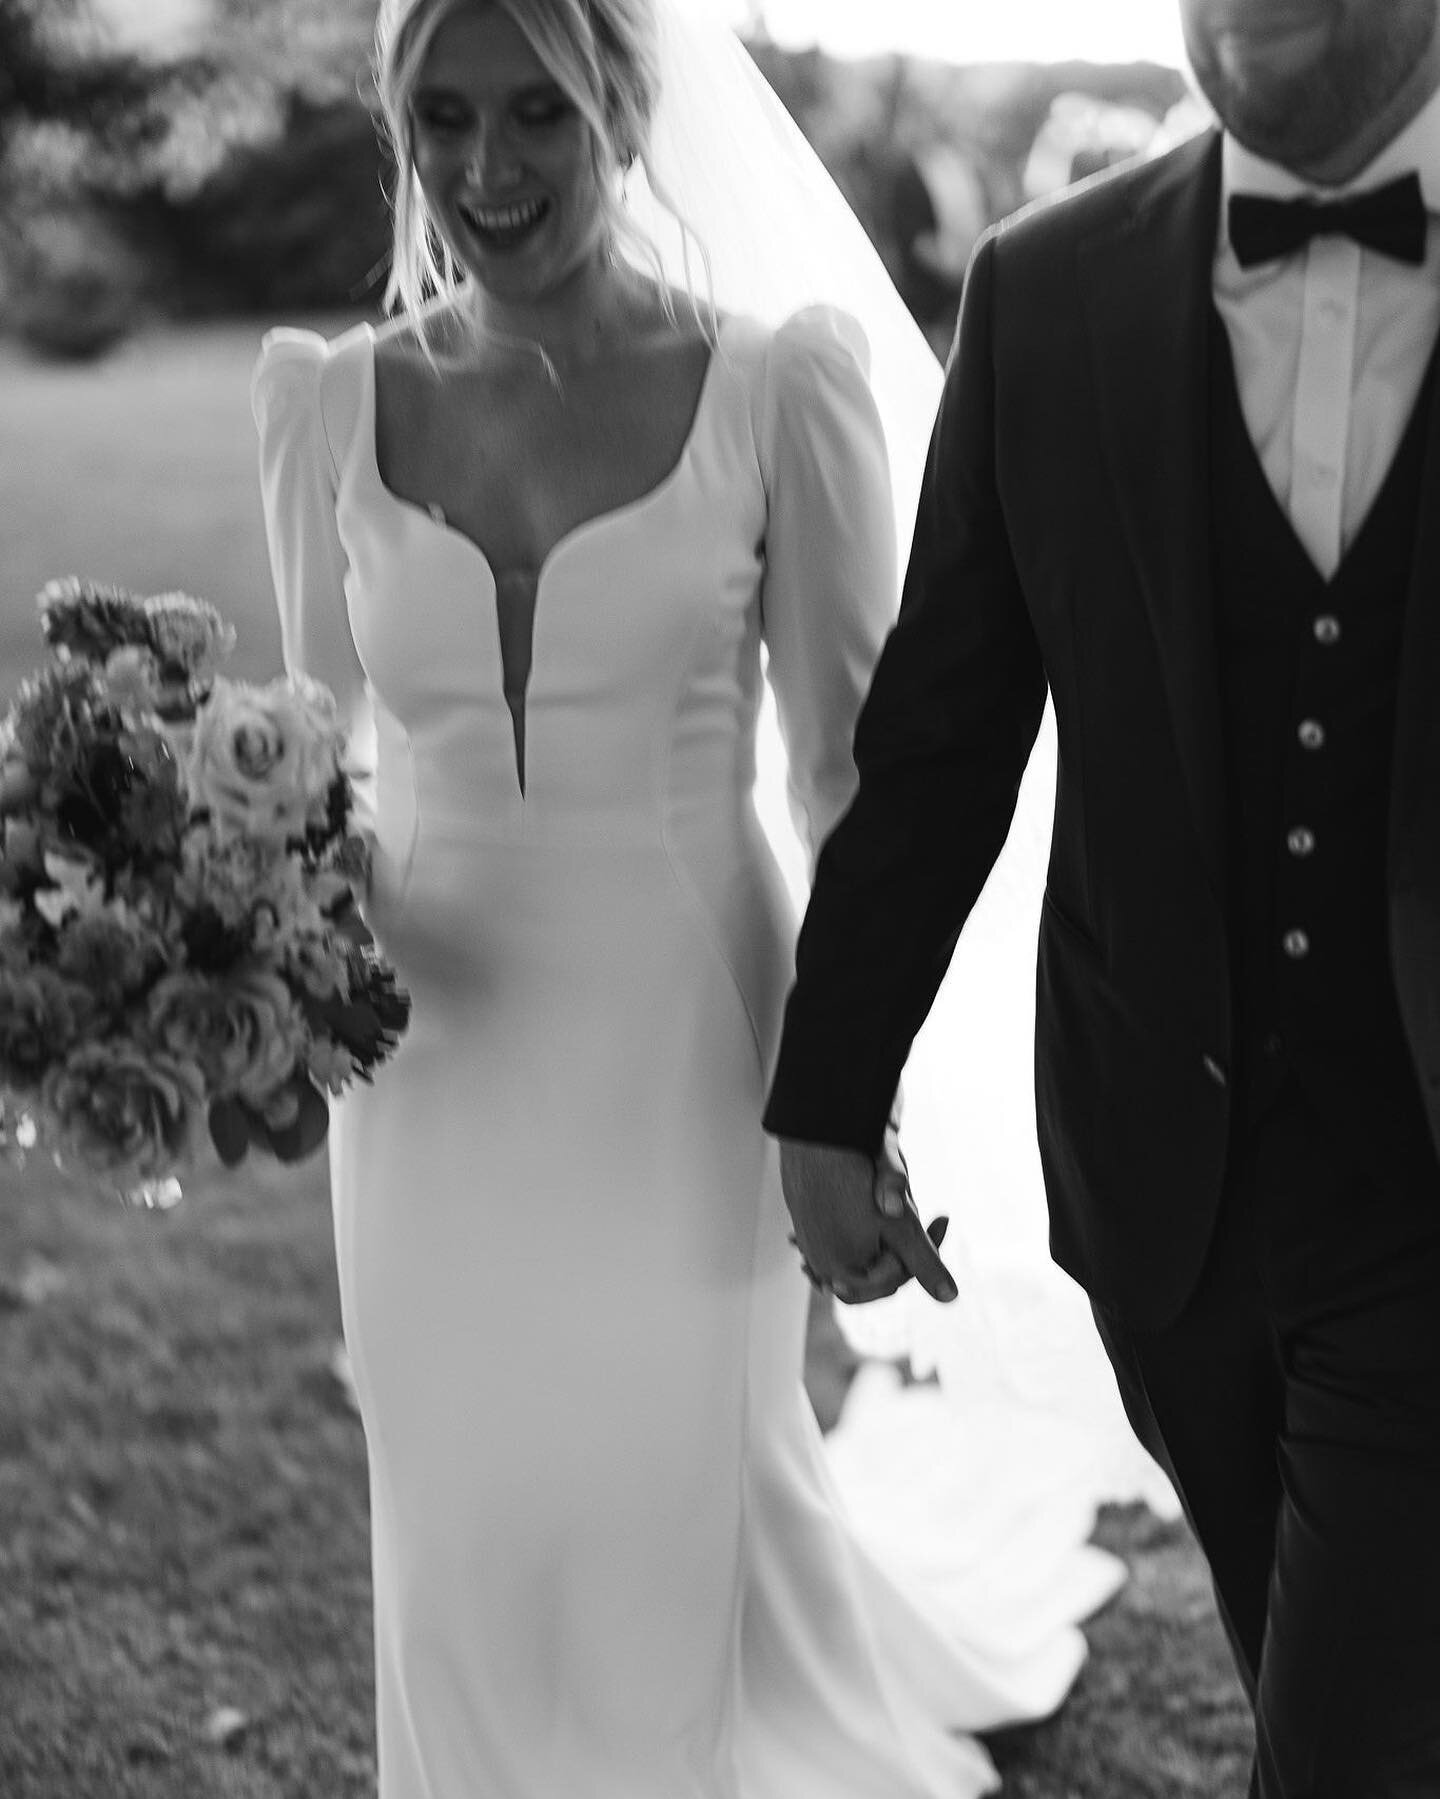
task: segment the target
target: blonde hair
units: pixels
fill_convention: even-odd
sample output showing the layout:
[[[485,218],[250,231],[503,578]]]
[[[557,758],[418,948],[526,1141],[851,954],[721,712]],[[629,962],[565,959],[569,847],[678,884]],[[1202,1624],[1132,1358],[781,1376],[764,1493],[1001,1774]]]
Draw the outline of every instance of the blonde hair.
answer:
[[[701,311],[690,274],[692,249],[709,275],[709,257],[693,231],[666,198],[647,164],[652,126],[660,96],[660,54],[654,0],[381,0],[376,36],[375,77],[385,123],[396,162],[391,269],[385,295],[387,309],[405,314],[426,344],[426,306],[434,299],[457,295],[469,287],[470,277],[448,248],[426,204],[415,167],[411,103],[431,43],[446,18],[466,4],[495,4],[512,18],[562,90],[591,128],[597,184],[612,245],[627,245],[655,274],[667,316],[675,317],[659,248],[628,217],[621,190],[623,175],[638,161],[645,169],[652,191],[677,220],[684,249],[686,283],[697,320],[712,340],[717,330],[713,290],[706,317]]]

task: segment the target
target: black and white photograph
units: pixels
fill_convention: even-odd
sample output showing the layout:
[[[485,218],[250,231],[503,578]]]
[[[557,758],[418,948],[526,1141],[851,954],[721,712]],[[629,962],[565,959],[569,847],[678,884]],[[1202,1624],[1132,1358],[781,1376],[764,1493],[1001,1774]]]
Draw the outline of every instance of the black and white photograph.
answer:
[[[1440,0],[30,0],[0,0],[0,1799],[1440,1799]]]

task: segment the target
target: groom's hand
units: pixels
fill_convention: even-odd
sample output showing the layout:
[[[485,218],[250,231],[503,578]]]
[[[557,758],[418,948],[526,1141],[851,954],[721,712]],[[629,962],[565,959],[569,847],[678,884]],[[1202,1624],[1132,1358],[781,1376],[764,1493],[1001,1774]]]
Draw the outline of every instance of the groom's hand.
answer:
[[[780,1150],[784,1194],[795,1228],[795,1242],[816,1280],[846,1303],[864,1303],[890,1295],[914,1277],[934,1299],[949,1303],[956,1298],[956,1288],[937,1251],[948,1221],[938,1219],[927,1232],[913,1203],[904,1164],[891,1141],[879,1161],[853,1150],[781,1139]]]

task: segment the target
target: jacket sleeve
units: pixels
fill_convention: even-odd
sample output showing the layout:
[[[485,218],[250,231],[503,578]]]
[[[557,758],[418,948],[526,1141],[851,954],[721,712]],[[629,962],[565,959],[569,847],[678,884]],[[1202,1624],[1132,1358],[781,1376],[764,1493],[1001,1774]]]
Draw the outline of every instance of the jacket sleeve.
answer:
[[[932,442],[900,617],[884,648],[854,743],[860,784],[853,803],[822,851],[797,953],[797,969],[765,1122],[776,1135],[876,1153],[909,1049],[937,994],[963,926],[1005,841],[1047,694],[1043,666],[1013,560],[996,478],[993,313],[996,237],[988,236],[975,254]]]

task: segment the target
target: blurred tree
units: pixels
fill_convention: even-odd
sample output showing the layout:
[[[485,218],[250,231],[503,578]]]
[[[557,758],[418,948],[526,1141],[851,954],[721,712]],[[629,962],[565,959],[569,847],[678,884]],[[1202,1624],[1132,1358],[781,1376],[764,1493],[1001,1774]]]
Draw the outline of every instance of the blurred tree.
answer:
[[[375,0],[204,0],[204,31],[146,31],[180,15],[142,0],[0,0],[0,325],[53,352],[95,353],[145,316],[371,306],[381,288],[387,250],[386,161],[375,131],[376,102],[368,66]],[[765,32],[765,6],[756,0],[749,15],[753,55],[856,209],[923,324],[942,341],[952,325],[958,285],[952,269],[969,222],[938,206],[930,173],[948,155],[973,171],[973,190],[995,218],[1022,202],[1029,151],[1058,94],[1070,90],[1162,118],[1185,91],[1174,71],[1020,67],[955,69],[894,57],[863,65],[778,48]]]
[[[105,348],[132,326],[161,247],[139,196],[127,195],[119,208],[110,206],[93,177],[92,151],[104,155],[124,136],[126,121],[145,96],[146,78],[140,63],[106,44],[83,0],[0,0],[0,312],[15,332],[43,349],[65,354],[93,354]]]
[[[314,104],[368,102],[370,90],[369,72],[376,10],[375,0],[216,0],[215,50],[220,60],[244,66],[284,90],[298,93]]]
[[[0,131],[18,110],[30,104],[43,78],[44,62],[35,19],[14,0],[0,0]]]
[[[200,54],[155,58],[131,41],[122,50],[82,1],[1,0],[4,65],[15,70],[0,108],[0,309],[10,328],[40,348],[72,354],[98,353],[147,311],[180,314],[276,305],[288,309],[357,304],[370,292],[387,243],[381,157],[365,95],[370,5],[322,6],[291,0],[223,0]]]
[[[67,118],[98,110],[103,117],[134,96],[142,84],[138,67],[132,58],[110,52],[84,0],[0,0],[0,134],[24,117]]]

